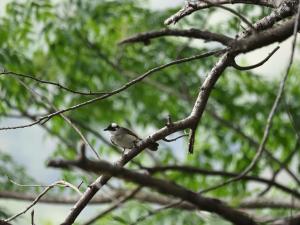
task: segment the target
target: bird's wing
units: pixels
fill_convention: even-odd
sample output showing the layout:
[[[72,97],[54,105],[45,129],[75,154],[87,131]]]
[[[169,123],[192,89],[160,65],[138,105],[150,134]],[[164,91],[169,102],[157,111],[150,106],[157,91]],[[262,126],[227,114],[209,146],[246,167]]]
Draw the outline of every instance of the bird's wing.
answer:
[[[110,140],[113,145],[118,146],[113,140],[111,137]]]
[[[124,129],[126,132],[127,133],[135,137],[140,140],[143,140],[141,138],[136,135],[138,134],[136,134],[132,131],[126,128],[122,127],[121,129]]]

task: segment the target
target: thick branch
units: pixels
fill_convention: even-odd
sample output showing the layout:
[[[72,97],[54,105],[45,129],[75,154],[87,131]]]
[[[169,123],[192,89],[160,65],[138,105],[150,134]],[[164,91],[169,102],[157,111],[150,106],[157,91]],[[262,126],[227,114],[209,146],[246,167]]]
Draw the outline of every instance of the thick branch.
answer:
[[[160,179],[154,178],[149,175],[135,172],[123,168],[119,166],[115,166],[107,162],[102,160],[97,162],[89,160],[85,160],[83,163],[87,167],[92,169],[106,174],[109,176],[113,176],[121,178],[138,184],[144,187],[149,187],[155,189],[163,194],[172,195],[176,197],[180,198],[197,206],[201,210],[215,213],[237,225],[252,225],[257,224],[250,217],[243,213],[239,211],[233,209],[218,200],[204,197],[194,192],[188,190],[183,187],[173,183]],[[52,160],[51,166],[57,166],[61,167],[64,161],[57,161],[56,164]],[[78,161],[70,161],[68,165],[72,164],[77,167]]]
[[[220,43],[224,45],[229,45],[234,39],[231,38],[221,34],[213,33],[208,31],[204,31],[192,28],[190,29],[183,30],[175,29],[165,29],[156,31],[152,31],[138,34],[134,36],[125,39],[120,42],[119,44],[125,44],[129,43],[142,42],[147,43],[152,39],[161,37],[165,36],[186,37],[191,38],[202,39],[208,41],[215,41]]]
[[[185,166],[169,165],[171,166],[150,167],[144,167],[144,170],[145,169],[151,173],[163,172],[168,171],[176,171],[186,173],[191,175],[194,174],[199,174],[209,176],[213,176],[232,177],[236,177],[240,174],[236,173],[221,171],[216,171],[203,169],[189,166]],[[300,199],[300,193],[295,190],[291,189],[290,188],[271,180],[264,178],[253,176],[248,175],[241,178],[242,180],[246,180],[253,181],[265,184],[268,184],[273,186],[287,193],[291,194],[297,198]]]
[[[239,205],[239,208],[252,209],[262,209],[266,208],[273,209],[300,209],[300,202],[293,203],[292,204],[290,200],[286,200],[282,199],[281,200],[275,199],[276,200],[272,199],[260,198],[259,199],[255,199],[242,201]]]

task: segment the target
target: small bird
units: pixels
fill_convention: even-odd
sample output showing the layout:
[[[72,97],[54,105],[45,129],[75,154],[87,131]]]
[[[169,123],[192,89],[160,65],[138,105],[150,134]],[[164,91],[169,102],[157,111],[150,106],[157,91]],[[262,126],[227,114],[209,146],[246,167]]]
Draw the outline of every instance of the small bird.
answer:
[[[112,143],[113,144],[122,148],[124,148],[123,149],[125,153],[125,149],[131,149],[135,147],[138,141],[142,140],[139,136],[132,131],[126,128],[122,127],[115,123],[111,123],[108,127],[103,130],[105,131],[109,131],[111,135],[110,139]],[[156,143],[152,143],[148,148],[153,151],[155,151],[157,150],[159,145]]]

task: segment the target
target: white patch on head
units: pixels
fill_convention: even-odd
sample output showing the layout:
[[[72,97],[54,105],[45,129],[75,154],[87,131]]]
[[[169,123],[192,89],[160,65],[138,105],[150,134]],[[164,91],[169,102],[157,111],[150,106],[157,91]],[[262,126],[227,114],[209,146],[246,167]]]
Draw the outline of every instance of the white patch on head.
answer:
[[[115,123],[113,123],[112,122],[111,127],[115,128],[119,126]]]

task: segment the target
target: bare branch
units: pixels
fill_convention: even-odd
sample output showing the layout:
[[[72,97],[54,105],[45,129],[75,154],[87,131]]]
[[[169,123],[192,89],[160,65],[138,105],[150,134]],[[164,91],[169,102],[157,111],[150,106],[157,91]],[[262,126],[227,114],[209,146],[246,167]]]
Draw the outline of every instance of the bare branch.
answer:
[[[289,209],[293,208],[296,209],[300,209],[300,203],[298,204],[292,204],[289,202],[284,201],[280,200],[268,199],[252,199],[254,200],[249,200],[243,201],[239,204],[239,208],[244,209]],[[181,200],[182,201],[177,201],[169,204],[165,206],[158,208],[157,209],[148,211],[148,213],[142,216],[141,216],[132,223],[129,225],[135,225],[153,216],[163,212],[168,209],[169,209],[183,205],[184,204],[186,204]]]
[[[0,72],[0,76],[3,75],[9,75],[23,78],[27,78],[35,81],[39,83],[51,85],[55,86],[61,89],[75,94],[84,95],[89,95],[87,96],[96,95],[102,95],[107,93],[105,92],[94,92],[90,91],[88,92],[84,92],[73,90],[69,88],[64,86],[59,83],[54,82],[40,79],[30,75],[23,74],[10,71],[6,71],[4,72]]]
[[[208,6],[209,7],[211,6],[220,8],[225,10],[231,13],[241,19],[241,21],[242,21],[247,24],[254,34],[256,31],[256,29],[255,28],[249,20],[245,17],[236,11],[219,3],[215,3],[212,1],[205,0],[201,0],[201,1],[206,3]]]
[[[246,200],[242,201],[239,205],[239,208],[250,209],[263,209],[267,208],[272,209],[300,209],[300,202],[297,201],[295,204],[291,204],[291,202],[284,199],[279,199],[281,200],[276,199],[258,198],[259,199],[254,199]]]
[[[210,113],[207,115],[210,115],[223,125],[228,128],[234,131],[243,138],[249,142],[249,144],[256,148],[259,148],[259,143],[255,140],[243,132],[240,127],[237,126],[230,123],[229,121],[225,120],[218,115],[213,111],[211,110],[206,110]],[[267,155],[266,156],[277,164],[281,167],[285,169],[285,170],[294,180],[298,185],[300,184],[300,180],[299,179],[285,164],[280,161],[275,157],[273,155],[269,149],[265,148],[263,152]]]
[[[299,148],[298,150],[299,146],[299,138],[298,141],[297,141],[294,149],[293,150],[286,158],[280,166],[276,171],[274,171],[272,176],[271,181],[275,181],[277,176],[282,170],[283,168],[284,170],[284,166],[287,166],[290,161],[297,152],[298,154]],[[272,188],[272,184],[269,184],[264,190],[259,193],[259,196],[263,196],[264,195]]]
[[[185,134],[181,135],[177,137],[171,139],[163,138],[162,140],[166,142],[173,142],[183,137],[189,136],[187,135],[189,134]]]
[[[255,225],[256,223],[249,217],[245,214],[231,208],[225,204],[218,200],[204,197],[186,189],[181,186],[169,182],[161,179],[154,178],[149,175],[135,172],[123,168],[119,166],[115,166],[103,160],[95,162],[90,160],[85,161],[85,163],[88,167],[98,171],[102,172],[111,176],[115,176],[138,184],[144,187],[151,187],[164,194],[171,195],[180,198],[197,206],[201,210],[215,213],[219,215],[229,221],[235,224],[242,225]],[[69,222],[65,223],[62,224],[69,224]],[[74,160],[73,163],[77,163]],[[53,162],[51,166],[54,166]]]
[[[280,47],[278,46],[270,53],[269,53],[267,57],[260,62],[256,64],[249,66],[241,66],[237,64],[235,60],[232,61],[232,66],[237,69],[240,70],[250,70],[258,67],[262,65],[268,61],[271,57]]]
[[[34,218],[34,210],[32,210],[31,213],[31,225],[35,225]]]
[[[144,192],[139,192],[135,195],[133,197],[135,200],[152,204],[161,205],[167,205],[174,200],[165,196],[148,192],[142,191]],[[106,204],[111,203],[113,199],[119,199],[130,194],[132,190],[128,191],[128,190],[117,189],[111,196],[101,194],[92,199],[89,204],[94,205]],[[0,191],[0,199],[12,199],[22,201],[33,201],[37,197],[31,193],[23,193],[8,191]],[[57,196],[57,195],[53,196],[45,196],[41,198],[39,202],[53,204],[59,204],[63,205],[74,204],[78,199],[74,197]],[[188,210],[192,210],[196,209],[194,205],[187,203],[180,205],[180,209]]]
[[[25,214],[26,212],[36,204],[37,204],[42,197],[51,189],[56,186],[58,186],[69,187],[73,189],[81,194],[81,192],[73,185],[65,181],[61,180],[56,182],[55,182],[50,185],[46,186],[46,187],[34,200],[26,209],[15,215],[10,217],[10,218],[4,220],[5,222],[9,222],[13,220],[21,215]],[[20,186],[38,186],[36,185],[21,185],[14,182],[16,184]],[[39,186],[41,186],[40,184]]]
[[[192,13],[196,11],[210,7],[210,5],[202,1],[200,1],[197,3],[189,4],[188,2],[182,9],[167,19],[165,20],[164,24],[167,25],[174,24],[178,22],[179,20]],[[258,5],[270,7],[275,7],[274,2],[269,0],[261,0],[257,1],[249,0],[211,0],[210,2],[221,5],[228,4],[234,4],[241,3],[245,4]]]
[[[146,167],[142,167],[151,173],[163,172],[170,171],[176,171],[180,172],[185,173],[188,175],[199,174],[207,176],[213,176],[232,177],[236,177],[240,174],[237,173],[221,171],[203,169],[190,166],[188,166],[169,165],[169,166]],[[292,195],[299,199],[300,199],[300,193],[295,190],[292,189],[275,181],[260,177],[247,175],[240,178],[242,180],[254,181],[257,182],[271,185],[277,188],[282,191]]]
[[[195,138],[196,130],[196,126],[190,129],[189,138],[188,151],[191,155],[193,153]]]
[[[121,44],[125,44],[138,42],[149,43],[151,39],[153,39],[165,36],[186,37],[191,38],[202,39],[208,41],[215,41],[227,46],[234,41],[234,39],[221,34],[214,33],[212,32],[199,30],[197,29],[192,28],[190,29],[183,30],[175,29],[164,29],[156,31],[152,31],[138,34],[131,37],[125,39],[118,43]]]

